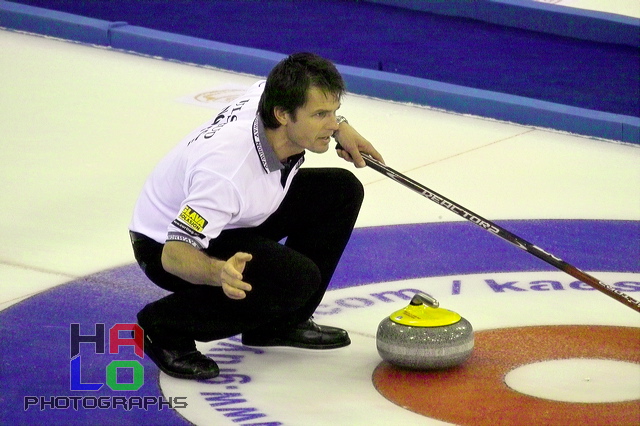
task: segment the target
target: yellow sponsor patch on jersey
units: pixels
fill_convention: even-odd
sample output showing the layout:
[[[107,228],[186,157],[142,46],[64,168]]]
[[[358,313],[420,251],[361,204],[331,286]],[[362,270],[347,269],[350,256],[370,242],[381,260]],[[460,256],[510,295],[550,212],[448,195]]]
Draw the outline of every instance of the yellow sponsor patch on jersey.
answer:
[[[201,233],[205,227],[209,223],[200,214],[187,205],[182,211],[179,218],[183,221],[193,229]]]

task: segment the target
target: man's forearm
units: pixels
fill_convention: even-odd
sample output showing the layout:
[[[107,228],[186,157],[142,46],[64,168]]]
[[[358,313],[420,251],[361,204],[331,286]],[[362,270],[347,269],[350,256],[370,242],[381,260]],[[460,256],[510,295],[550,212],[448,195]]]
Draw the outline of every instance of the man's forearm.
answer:
[[[220,279],[221,271],[224,261],[210,257],[203,252],[186,243],[175,241],[170,241],[165,244],[161,259],[163,268],[168,272],[180,278],[193,284],[202,284],[216,286],[221,286]]]

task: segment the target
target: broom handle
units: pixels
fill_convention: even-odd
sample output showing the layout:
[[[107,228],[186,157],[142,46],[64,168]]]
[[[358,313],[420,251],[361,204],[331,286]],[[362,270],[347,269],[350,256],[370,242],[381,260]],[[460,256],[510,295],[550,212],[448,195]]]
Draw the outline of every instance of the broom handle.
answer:
[[[489,232],[509,242],[568,274],[576,278],[640,313],[640,303],[628,295],[588,274],[572,265],[534,245],[490,221],[478,215],[462,206],[387,166],[366,153],[360,153],[368,166],[425,197],[437,204],[468,220]]]

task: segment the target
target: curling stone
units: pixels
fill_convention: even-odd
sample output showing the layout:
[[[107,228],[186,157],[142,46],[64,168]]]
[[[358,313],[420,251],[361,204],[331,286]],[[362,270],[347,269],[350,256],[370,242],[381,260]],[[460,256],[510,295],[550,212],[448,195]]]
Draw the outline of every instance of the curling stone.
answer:
[[[378,327],[376,338],[377,350],[382,358],[392,364],[401,367],[420,370],[443,369],[459,365],[470,357],[474,344],[474,339],[472,326],[467,320],[456,313],[439,307],[439,301],[424,293],[416,293],[408,306],[383,319]]]

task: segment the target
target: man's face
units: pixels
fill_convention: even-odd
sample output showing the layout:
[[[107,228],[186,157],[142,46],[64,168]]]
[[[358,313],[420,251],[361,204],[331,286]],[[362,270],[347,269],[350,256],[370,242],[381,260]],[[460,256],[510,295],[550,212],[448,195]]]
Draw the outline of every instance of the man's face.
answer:
[[[287,113],[288,119],[286,129],[287,137],[290,143],[300,152],[303,150],[308,150],[315,153],[327,152],[331,136],[338,128],[336,121],[336,112],[340,106],[340,101],[332,94],[323,92],[322,90],[312,86],[307,92],[307,100],[305,104],[296,110],[295,117]]]

